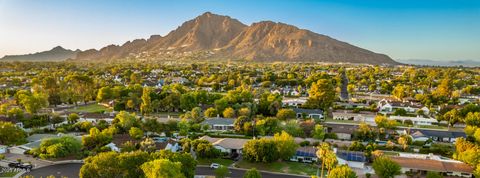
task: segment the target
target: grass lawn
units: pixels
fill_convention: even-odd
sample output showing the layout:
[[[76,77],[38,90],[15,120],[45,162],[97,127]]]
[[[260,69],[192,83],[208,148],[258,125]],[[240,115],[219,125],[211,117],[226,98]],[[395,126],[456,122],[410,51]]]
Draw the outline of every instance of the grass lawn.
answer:
[[[92,105],[80,106],[73,109],[69,109],[68,111],[73,112],[79,112],[96,113],[101,113],[105,111],[110,112],[113,110],[102,105],[94,104],[90,104]]]
[[[399,156],[399,153],[398,152],[390,151],[383,151],[383,154],[389,156]]]
[[[281,162],[263,163],[251,163],[247,161],[243,160],[236,163],[235,166],[241,168],[249,169],[251,168],[255,168],[259,170],[263,170],[267,171],[285,173],[293,174],[306,175],[316,175],[317,171],[317,167],[313,164],[307,163],[302,163],[285,161]]]
[[[212,163],[217,163],[224,166],[230,166],[233,162],[233,160],[227,159],[216,158],[214,159],[202,159],[200,158],[197,160],[199,165],[210,165]]]
[[[12,177],[19,173],[20,172],[15,171],[14,172],[10,172],[0,173],[0,177]]]

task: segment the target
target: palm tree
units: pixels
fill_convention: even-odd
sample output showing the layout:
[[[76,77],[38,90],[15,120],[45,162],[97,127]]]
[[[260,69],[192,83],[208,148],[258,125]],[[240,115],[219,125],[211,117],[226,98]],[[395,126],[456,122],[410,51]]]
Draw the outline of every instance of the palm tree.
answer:
[[[335,166],[331,166],[332,164],[332,163],[336,162],[336,157],[334,153],[330,150],[330,146],[328,143],[324,142],[319,146],[318,145],[318,150],[316,153],[318,158],[322,160],[321,167],[321,178],[323,178],[324,174],[324,169],[326,165],[329,171],[330,169]],[[332,157],[333,154],[333,159]],[[335,165],[334,163],[333,165]]]

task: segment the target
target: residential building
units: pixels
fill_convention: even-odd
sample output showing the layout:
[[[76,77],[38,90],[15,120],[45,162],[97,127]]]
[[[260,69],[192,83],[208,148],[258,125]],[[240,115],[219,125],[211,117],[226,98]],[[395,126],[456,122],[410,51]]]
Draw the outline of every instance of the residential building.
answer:
[[[296,117],[299,118],[305,118],[318,119],[322,119],[324,118],[323,113],[324,112],[320,109],[309,109],[297,108],[293,108],[293,110],[296,114]]]
[[[208,131],[233,131],[234,129],[234,123],[235,119],[223,118],[207,118],[200,124],[203,125],[208,125],[209,127]]]
[[[229,155],[237,154],[241,154],[244,145],[249,139],[229,138],[215,138],[207,136],[204,136],[199,139],[201,139],[209,141],[215,148],[220,150],[221,152],[231,154]]]
[[[333,118],[335,120],[347,120],[363,122],[369,122],[374,123],[374,119],[376,115],[376,113],[364,111],[356,113],[353,112],[349,110],[340,110],[332,112]]]
[[[347,165],[352,168],[364,169],[365,168],[365,164],[369,161],[363,152],[351,151],[341,150],[337,150],[335,147],[334,151],[336,154],[339,166],[340,165]]]
[[[292,107],[297,108],[305,104],[307,100],[308,99],[304,98],[300,97],[302,98],[284,98],[282,101],[282,106],[285,107]]]
[[[415,117],[403,116],[390,116],[389,119],[391,120],[395,120],[399,121],[403,123],[408,120],[412,121],[413,125],[434,125],[438,124],[438,120],[437,120],[433,118],[426,118],[419,116]]]
[[[414,140],[425,140],[432,139],[433,141],[444,142],[455,142],[456,139],[460,137],[466,138],[466,134],[464,132],[458,131],[449,131],[433,130],[413,129],[411,129],[410,132]]]
[[[466,177],[473,177],[473,168],[470,166],[462,162],[441,157],[430,154],[428,155],[401,155],[399,156],[394,156],[390,158],[396,162],[402,167],[400,172],[404,173],[408,172],[416,174],[425,175],[428,171],[434,172],[438,172],[442,174],[447,176]]]
[[[311,163],[316,162],[318,158],[316,157],[317,148],[313,146],[303,146],[305,147],[300,147],[296,149],[295,155],[290,158],[290,161],[301,162],[307,163]]]

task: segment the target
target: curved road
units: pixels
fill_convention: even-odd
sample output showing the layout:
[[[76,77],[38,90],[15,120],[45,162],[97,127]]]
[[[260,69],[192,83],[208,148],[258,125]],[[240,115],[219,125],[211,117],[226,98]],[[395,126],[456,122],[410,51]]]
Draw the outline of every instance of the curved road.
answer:
[[[65,164],[58,164],[39,168],[35,169],[30,172],[26,173],[21,176],[31,175],[37,178],[40,177],[45,177],[50,175],[54,175],[55,177],[59,177],[78,178],[79,172],[82,165],[81,163],[67,163]],[[263,178],[303,178],[307,176],[297,176],[280,174],[261,172]],[[196,175],[214,175],[214,169],[207,167],[196,167]],[[242,178],[245,172],[245,170],[234,169],[230,169],[231,174],[227,177],[238,178]]]
[[[65,164],[59,164],[43,167],[36,169],[35,169],[30,172],[28,172],[21,176],[31,175],[35,177],[36,178],[42,177],[46,177],[50,175],[57,177],[58,177],[78,178],[79,172],[79,171],[82,165],[81,163],[67,163]]]

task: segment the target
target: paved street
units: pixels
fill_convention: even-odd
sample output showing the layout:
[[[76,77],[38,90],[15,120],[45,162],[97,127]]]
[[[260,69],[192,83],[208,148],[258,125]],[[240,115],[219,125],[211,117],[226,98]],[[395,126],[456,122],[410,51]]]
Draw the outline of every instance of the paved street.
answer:
[[[23,175],[23,176],[27,175],[31,175],[35,177],[45,177],[51,175],[55,175],[53,176],[60,177],[65,176],[69,178],[77,178],[82,164],[78,163],[68,163],[66,164],[61,164],[44,167],[37,169]],[[264,178],[300,178],[306,176],[295,176],[278,174],[268,173],[261,173]],[[214,169],[207,167],[196,167],[196,175],[214,175]],[[244,170],[230,169],[231,173],[228,177],[237,178],[242,178],[245,172]]]
[[[70,178],[78,178],[80,167],[81,169],[82,164],[78,163],[68,163],[66,164],[60,164],[44,167],[37,169],[35,169],[28,173],[26,173],[22,176],[29,175],[31,175],[35,177],[45,177],[50,175],[54,175],[56,177],[62,177],[64,176]]]

